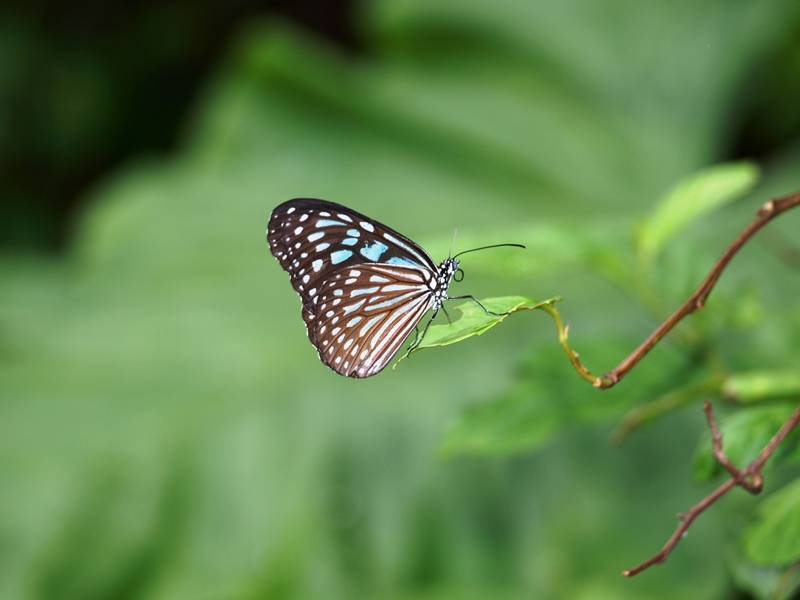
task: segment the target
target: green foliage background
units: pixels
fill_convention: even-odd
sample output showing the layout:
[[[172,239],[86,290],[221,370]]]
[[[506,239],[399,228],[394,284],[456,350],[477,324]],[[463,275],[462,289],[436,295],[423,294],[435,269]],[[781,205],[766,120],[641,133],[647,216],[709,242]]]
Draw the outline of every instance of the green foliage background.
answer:
[[[734,263],[707,306],[617,387],[601,394],[576,377],[558,345],[550,318],[537,312],[511,315],[501,327],[457,345],[419,353],[375,378],[357,382],[336,376],[317,361],[304,333],[298,300],[263,237],[271,208],[292,196],[324,197],[372,215],[422,243],[436,260],[446,256],[455,226],[457,249],[514,241],[529,247],[465,255],[466,280],[451,289],[481,296],[565,297],[559,306],[583,361],[598,374],[613,367],[692,291],[718,255],[768,197],[800,188],[800,139],[763,164],[763,180],[751,193],[676,231],[665,225],[654,249],[635,234],[652,230],[656,204],[681,179],[723,158],[724,142],[754,69],[798,32],[800,3],[726,0],[664,3],[374,0],[359,14],[371,54],[357,58],[336,52],[278,19],[254,23],[234,41],[188,120],[182,150],[168,157],[145,157],[97,185],[80,226],[79,244],[66,261],[11,255],[0,260],[0,598],[434,598],[730,598],[735,587],[765,598],[800,551],[785,534],[778,555],[760,555],[768,530],[786,533],[774,514],[796,515],[800,490],[791,483],[768,505],[760,531],[755,499],[736,493],[701,519],[665,565],[629,581],[618,574],[656,551],[674,528],[674,514],[695,503],[715,482],[693,483],[691,460],[706,429],[699,404],[736,373],[767,370],[795,373],[800,345],[800,277],[762,245],[752,244]],[[620,418],[634,407],[683,389],[679,406],[612,448],[607,439]],[[799,217],[790,213],[773,227],[795,241]],[[797,473],[791,466],[768,474],[768,492]],[[796,387],[774,402],[797,403]]]

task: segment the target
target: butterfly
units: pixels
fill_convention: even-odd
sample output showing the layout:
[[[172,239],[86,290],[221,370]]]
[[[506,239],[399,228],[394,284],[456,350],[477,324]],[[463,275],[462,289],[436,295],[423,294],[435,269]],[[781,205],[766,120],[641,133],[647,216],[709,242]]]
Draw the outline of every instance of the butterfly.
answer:
[[[302,314],[309,338],[323,363],[341,375],[356,378],[367,378],[384,369],[427,312],[434,310],[421,336],[417,335],[408,352],[418,346],[445,300],[471,298],[489,312],[474,296],[448,296],[449,283],[460,271],[457,256],[446,258],[438,267],[420,246],[388,226],[339,204],[319,199],[297,198],[283,203],[272,211],[266,236],[272,253],[290,277],[292,285],[302,299]]]

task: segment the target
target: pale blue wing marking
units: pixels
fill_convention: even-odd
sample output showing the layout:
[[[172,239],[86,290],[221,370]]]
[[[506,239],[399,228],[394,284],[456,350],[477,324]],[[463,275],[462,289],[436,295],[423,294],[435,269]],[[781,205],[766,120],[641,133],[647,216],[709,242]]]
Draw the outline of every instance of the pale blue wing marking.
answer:
[[[388,246],[376,240],[371,246],[366,246],[360,250],[360,254],[366,258],[372,261],[378,262],[381,256],[388,248]]]
[[[346,260],[352,256],[354,252],[347,250],[340,250],[335,252],[331,253],[331,262],[334,264],[338,264]]]
[[[316,222],[317,227],[340,226],[344,226],[345,222],[326,219],[321,219]]]

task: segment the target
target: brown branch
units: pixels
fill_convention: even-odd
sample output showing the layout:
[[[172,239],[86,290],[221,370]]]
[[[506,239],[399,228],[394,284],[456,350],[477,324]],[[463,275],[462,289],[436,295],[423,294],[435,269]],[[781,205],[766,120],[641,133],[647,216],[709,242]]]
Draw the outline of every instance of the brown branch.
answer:
[[[745,474],[734,465],[723,451],[722,442],[722,435],[717,426],[710,401],[705,401],[703,405],[712,434],[712,440],[713,454],[721,466],[731,474],[733,482],[743,487],[753,494],[759,494],[763,486],[763,479],[761,476],[748,478]],[[770,453],[774,452],[774,448]]]
[[[736,485],[735,479],[729,479],[700,502],[691,508],[688,512],[678,515],[680,522],[679,526],[664,546],[661,551],[642,563],[631,569],[623,571],[622,575],[629,577],[634,576],[653,565],[663,563],[684,535],[695,518]]]
[[[789,418],[753,461],[743,469],[736,468],[724,453],[722,446],[722,435],[717,427],[710,402],[706,401],[704,407],[712,434],[713,452],[716,459],[731,475],[731,477],[687,512],[678,516],[680,523],[661,551],[637,566],[622,572],[625,577],[631,577],[656,564],[660,564],[664,562],[686,532],[693,521],[705,510],[737,485],[742,487],[751,493],[757,494],[762,490],[763,484],[762,467],[792,430],[800,424],[800,406],[798,406]]]
[[[613,386],[625,375],[665,336],[685,317],[704,307],[707,298],[722,273],[736,253],[767,223],[780,214],[800,204],[800,190],[791,194],[767,201],[757,212],[756,217],[734,240],[723,253],[705,279],[685,303],[680,307],[665,321],[637,348],[615,368],[601,377],[596,378],[593,384],[597,388],[605,389]]]

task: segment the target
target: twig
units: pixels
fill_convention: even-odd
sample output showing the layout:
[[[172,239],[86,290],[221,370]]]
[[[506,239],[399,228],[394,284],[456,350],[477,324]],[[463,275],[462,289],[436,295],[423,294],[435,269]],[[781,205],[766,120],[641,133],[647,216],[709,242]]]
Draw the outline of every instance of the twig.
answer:
[[[712,442],[713,454],[721,466],[727,470],[731,475],[735,483],[743,487],[753,494],[759,494],[763,486],[763,479],[758,472],[753,477],[749,478],[733,464],[724,452],[722,446],[722,435],[717,426],[713,413],[711,402],[705,401],[703,405],[712,434]]]
[[[547,303],[542,303],[536,307],[546,311],[551,315],[556,325],[558,332],[558,341],[562,348],[565,352],[573,367],[582,378],[591,383],[596,380],[596,376],[591,373],[579,360],[579,354],[572,349],[568,342],[569,325],[564,325],[557,310],[554,306],[552,302]]]
[[[685,317],[704,307],[707,298],[722,273],[736,253],[767,223],[780,214],[800,204],[800,190],[791,194],[767,201],[757,212],[756,217],[734,240],[723,253],[707,276],[686,302],[665,321],[637,348],[615,368],[601,377],[597,377],[593,383],[595,387],[605,389],[613,386],[625,375],[668,333]]]
[[[753,461],[743,469],[737,469],[723,452],[722,443],[722,435],[717,427],[710,402],[706,401],[703,407],[706,413],[712,434],[714,456],[731,475],[729,479],[685,513],[678,515],[680,522],[676,530],[659,552],[639,565],[622,573],[625,577],[632,577],[653,565],[663,563],[686,532],[691,524],[699,515],[731,489],[737,485],[754,494],[759,494],[763,486],[763,477],[761,471],[766,462],[792,430],[800,423],[800,406],[798,406],[789,418]]]

